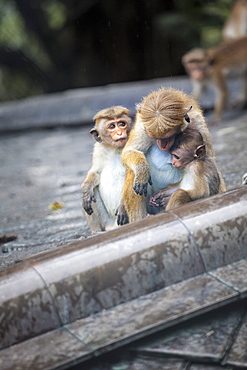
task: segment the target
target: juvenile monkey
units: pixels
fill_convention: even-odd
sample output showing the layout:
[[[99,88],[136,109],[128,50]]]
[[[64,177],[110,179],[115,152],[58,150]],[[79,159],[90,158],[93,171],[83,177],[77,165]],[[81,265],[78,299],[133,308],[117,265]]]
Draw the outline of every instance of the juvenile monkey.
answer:
[[[202,92],[207,84],[212,84],[215,89],[216,93],[214,108],[214,120],[216,121],[221,120],[222,112],[226,105],[228,97],[228,93],[226,76],[231,75],[239,75],[243,76],[243,89],[237,100],[238,104],[246,102],[247,98],[247,37],[244,37],[225,43],[215,48],[207,50],[203,49],[194,49],[186,53],[181,59],[186,71],[191,78],[193,86],[193,95],[196,99],[200,98]]]
[[[231,41],[235,39],[240,38],[247,35],[247,0],[237,0],[234,4],[232,8],[229,16],[226,22],[225,23],[222,31],[223,39],[226,42]]]
[[[187,128],[186,130],[177,136],[175,142],[169,151],[172,155],[172,165],[176,168],[183,169],[183,176],[181,181],[158,191],[150,199],[150,204],[154,206],[161,206],[167,210],[174,208],[194,200],[207,197],[221,192],[225,190],[221,182],[221,176],[216,164],[215,158],[209,156],[201,134],[196,129]],[[159,205],[157,202],[159,200]]]
[[[122,224],[135,221],[140,220],[146,217],[147,207],[145,195],[149,193],[154,193],[158,190],[178,181],[181,175],[177,176],[177,169],[172,166],[170,156],[169,150],[173,144],[177,135],[182,132],[189,126],[198,130],[202,136],[209,156],[214,158],[214,155],[210,140],[210,134],[201,110],[194,99],[181,91],[172,89],[161,89],[151,93],[143,99],[137,112],[135,125],[131,133],[128,141],[122,152],[122,161],[127,170],[121,205],[118,210],[118,223]],[[169,167],[161,171],[159,166],[163,159]],[[221,187],[224,189],[224,182],[220,176]]]
[[[108,230],[117,226],[115,214],[120,202],[125,176],[125,169],[121,162],[121,152],[127,141],[132,125],[132,119],[128,116],[129,110],[121,106],[115,106],[99,111],[93,118],[95,121],[95,126],[90,132],[96,141],[93,152],[92,165],[87,175],[85,180],[82,184],[82,198],[83,212],[92,233]]]

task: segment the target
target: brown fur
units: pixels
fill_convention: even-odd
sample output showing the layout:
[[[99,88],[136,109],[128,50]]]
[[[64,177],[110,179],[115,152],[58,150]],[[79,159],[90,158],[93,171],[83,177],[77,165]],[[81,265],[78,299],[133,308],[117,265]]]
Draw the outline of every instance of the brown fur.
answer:
[[[247,36],[225,43],[224,43],[212,49],[207,50],[201,49],[194,49],[185,54],[182,58],[182,62],[187,72],[190,76],[193,84],[193,94],[196,99],[200,98],[201,93],[205,84],[210,83],[214,86],[217,92],[216,99],[215,98],[214,116],[215,122],[221,119],[223,110],[226,106],[228,98],[228,90],[227,86],[226,75],[233,72],[242,76],[244,82],[242,95],[238,99],[237,103],[239,104],[245,102],[247,98]],[[201,75],[200,80],[196,79],[195,74],[199,70]]]
[[[216,164],[215,158],[210,157],[207,153],[200,133],[196,130],[187,128],[183,133],[179,135],[175,143],[171,149],[171,153],[174,153],[180,157],[174,160],[179,164],[183,164],[184,168],[184,176],[180,183],[173,184],[166,188],[160,190],[151,197],[151,203],[155,204],[156,199],[161,199],[161,203],[164,208],[168,210],[197,199],[203,198],[223,192],[226,190],[224,182],[222,180],[220,172]],[[184,158],[187,158],[187,165],[184,161]],[[170,200],[168,197],[171,195]]]
[[[90,131],[96,141],[93,152],[92,165],[82,185],[82,196],[83,212],[92,233],[108,230],[117,226],[115,214],[120,202],[125,178],[125,169],[121,162],[121,153],[127,139],[132,126],[131,118],[128,116],[129,110],[121,106],[114,106],[109,108],[101,110],[94,116],[95,122],[94,128]],[[114,140],[107,130],[107,126],[109,122],[114,122],[118,128],[118,123],[126,123],[122,131],[125,137],[124,141]],[[115,142],[120,142],[118,147]]]
[[[146,129],[157,138],[170,130],[175,128],[179,131],[185,130],[188,125],[198,130],[202,136],[210,156],[214,158],[214,155],[210,139],[210,134],[201,110],[195,100],[181,91],[172,89],[160,89],[153,92],[143,99],[137,113],[135,125],[131,133],[128,141],[122,152],[122,161],[127,170],[123,193],[122,202],[129,216],[129,222],[136,221],[146,217],[145,197],[138,194],[133,190],[133,186],[147,186],[150,181],[149,166],[146,159],[146,155],[151,146],[156,145],[156,140],[147,135]],[[185,119],[186,113],[189,115],[190,124]],[[220,182],[224,184],[222,177]]]
[[[239,38],[246,35],[247,33],[247,0],[237,0],[234,4],[227,19],[225,23],[222,31],[223,39],[226,42]]]

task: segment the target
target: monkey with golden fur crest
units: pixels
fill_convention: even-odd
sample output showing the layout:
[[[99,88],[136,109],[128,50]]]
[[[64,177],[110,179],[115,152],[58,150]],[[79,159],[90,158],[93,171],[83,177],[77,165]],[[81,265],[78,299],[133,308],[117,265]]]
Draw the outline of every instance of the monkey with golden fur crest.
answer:
[[[216,164],[215,158],[210,157],[207,153],[205,145],[201,134],[196,129],[187,128],[184,132],[180,133],[176,138],[175,142],[169,151],[172,155],[172,165],[176,168],[183,169],[183,176],[180,182],[169,186],[156,192],[150,199],[150,204],[154,206],[161,206],[167,210],[180,206],[194,200],[204,198],[221,192],[226,189],[222,186],[220,174]]]
[[[132,127],[132,121],[129,115],[129,110],[121,106],[114,106],[100,111],[92,118],[95,120],[95,126],[90,132],[96,141],[93,152],[92,165],[82,185],[82,196],[83,212],[92,233],[108,230],[117,226],[115,214],[120,201],[125,177],[125,169],[121,161],[121,152],[128,139],[129,133]]]
[[[159,89],[146,96],[141,103],[136,115],[135,125],[131,132],[127,143],[122,152],[122,161],[127,170],[121,203],[118,212],[118,224],[137,221],[145,218],[148,209],[145,195],[153,194],[158,190],[179,181],[181,174],[177,175],[179,170],[173,167],[169,150],[173,144],[177,135],[188,127],[196,129],[201,133],[209,156],[214,158],[209,131],[201,110],[194,99],[181,91],[173,89]],[[159,168],[163,164],[162,160],[166,162],[163,171]],[[223,180],[220,176],[222,190],[225,189]]]
[[[237,0],[234,4],[226,21],[223,27],[222,33],[223,39],[226,42],[234,40],[238,38],[240,38],[247,35],[247,0]]]
[[[216,92],[216,96],[214,106],[214,121],[218,121],[221,119],[223,110],[226,106],[228,98],[228,92],[226,76],[239,76],[243,77],[243,88],[233,105],[243,105],[247,100],[247,36],[224,43],[212,49],[207,50],[198,48],[199,49],[193,49],[185,54],[181,59],[186,71],[191,78],[193,89],[192,95],[197,99],[200,99],[201,94],[207,85],[211,84],[214,88]]]

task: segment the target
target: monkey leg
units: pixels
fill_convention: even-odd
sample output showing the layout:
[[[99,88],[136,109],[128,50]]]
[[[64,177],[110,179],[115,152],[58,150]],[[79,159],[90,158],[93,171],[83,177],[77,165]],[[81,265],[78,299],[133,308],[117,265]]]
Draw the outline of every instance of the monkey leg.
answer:
[[[169,209],[175,208],[187,203],[191,202],[192,200],[188,193],[184,190],[182,189],[178,189],[172,194],[168,203],[166,207],[166,210],[171,210]]]
[[[241,109],[245,108],[247,104],[247,70],[246,70],[243,76],[243,81],[241,89],[239,93],[236,98],[231,105],[231,107]]]
[[[96,202],[91,204],[93,211],[91,215],[88,215],[86,211],[83,208],[83,213],[89,227],[92,234],[99,232],[105,231],[115,227],[115,219],[109,216],[109,215],[104,205],[98,190],[95,190],[95,196]]]
[[[100,222],[99,217],[96,212],[94,212],[90,215],[87,214],[84,209],[82,209],[85,220],[86,219],[88,226],[89,227],[92,234],[94,234],[98,232],[103,231],[103,228]]]
[[[146,207],[146,198],[135,193],[133,189],[134,179],[134,172],[131,170],[127,170],[126,177],[123,190],[123,195],[122,200],[129,219],[129,223],[137,221],[142,219],[146,217],[147,210]]]
[[[217,123],[222,117],[222,113],[226,105],[228,98],[228,93],[226,81],[224,75],[223,77],[223,72],[217,71],[217,73],[213,73],[213,77],[215,81],[216,97],[216,98],[214,110],[214,119]]]

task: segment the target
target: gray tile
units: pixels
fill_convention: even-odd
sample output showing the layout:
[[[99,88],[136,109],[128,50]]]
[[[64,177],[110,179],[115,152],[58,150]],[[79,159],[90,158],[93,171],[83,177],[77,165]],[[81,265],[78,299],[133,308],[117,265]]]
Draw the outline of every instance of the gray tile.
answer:
[[[147,340],[141,345],[135,347],[135,352],[147,355],[157,354],[155,356],[163,355],[189,359],[193,361],[207,361],[220,362],[224,357],[239,321],[243,314],[244,309],[235,304],[225,308],[214,311],[189,321],[188,323],[181,324],[176,328],[164,331],[163,333],[157,334],[153,340]]]
[[[192,202],[188,205],[172,210],[172,213],[177,215],[191,232],[200,251],[204,261],[207,270],[214,270],[214,269],[247,257],[247,219],[246,215],[247,203],[247,191],[246,186],[238,189],[230,191],[222,195],[218,195],[198,201]]]
[[[98,351],[102,349],[105,351],[107,347],[112,348],[124,344],[152,333],[159,329],[167,327],[207,311],[209,309],[220,307],[224,302],[228,302],[236,298],[237,294],[220,283],[211,277],[204,275],[174,285],[168,288],[163,289],[108,310],[103,311],[99,314],[79,320],[74,323],[67,325],[68,330],[79,338],[91,348]]]
[[[20,263],[0,272],[0,305],[1,309],[0,318],[0,349],[51,330],[60,326],[59,318],[55,309],[54,303],[52,298],[44,283],[40,277],[31,266],[25,265],[24,263]]]
[[[235,263],[227,265],[227,266],[219,268],[211,272],[210,273],[210,274],[229,286],[238,291],[242,293],[247,293],[247,260],[242,260]]]
[[[246,314],[241,326],[241,327],[235,340],[230,351],[229,356],[227,362],[228,365],[235,366],[239,366],[242,368],[247,368],[247,314]]]
[[[190,366],[186,367],[186,370],[234,370],[231,368],[225,367],[225,366],[209,364],[205,364],[199,363],[201,364],[193,364]]]
[[[64,329],[58,329],[52,332],[44,334],[35,338],[10,347],[4,350],[0,351],[0,368],[3,370],[38,370],[53,369],[78,359],[83,356],[86,357],[89,352],[84,346]]]
[[[69,245],[64,248],[30,258],[28,262],[34,266],[48,286],[56,302],[63,324],[76,320],[109,308],[159,289],[203,273],[204,269],[201,259],[186,229],[179,220],[167,214],[163,214],[158,217],[151,217],[143,220],[141,229],[137,224],[129,225],[95,237]]]
[[[184,362],[181,360],[172,359],[156,358],[138,357],[140,358],[128,358],[132,356],[127,356],[129,357],[124,359],[112,361],[112,357],[109,361],[105,361],[101,358],[95,360],[93,364],[90,362],[81,367],[81,370],[182,370],[184,367]]]

